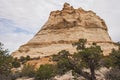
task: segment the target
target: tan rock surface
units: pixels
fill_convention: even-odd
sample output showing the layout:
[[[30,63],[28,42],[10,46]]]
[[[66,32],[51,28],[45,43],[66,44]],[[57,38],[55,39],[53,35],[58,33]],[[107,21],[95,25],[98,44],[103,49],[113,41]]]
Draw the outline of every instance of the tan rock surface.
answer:
[[[81,8],[75,9],[67,3],[65,3],[63,8],[61,11],[57,10],[58,11],[52,11],[48,20],[39,32],[27,43],[23,45],[16,51],[12,53],[12,56],[17,57],[29,55],[32,57],[36,57],[41,56],[39,57],[49,56],[53,54],[55,54],[64,49],[68,50],[71,53],[75,52],[75,48],[73,48],[72,43],[78,41],[78,39],[83,38],[88,40],[88,44],[89,46],[92,42],[96,42],[99,46],[100,45],[102,49],[104,54],[106,55],[110,53],[111,49],[113,48],[117,49],[117,47],[112,41],[108,33],[108,30],[106,25],[103,19],[102,19],[98,16],[92,11],[86,11]]]
[[[37,60],[33,60],[27,61],[26,65],[27,64],[33,65],[37,70],[40,66],[40,65],[47,64],[55,64],[55,62],[51,61],[50,57],[45,57]]]

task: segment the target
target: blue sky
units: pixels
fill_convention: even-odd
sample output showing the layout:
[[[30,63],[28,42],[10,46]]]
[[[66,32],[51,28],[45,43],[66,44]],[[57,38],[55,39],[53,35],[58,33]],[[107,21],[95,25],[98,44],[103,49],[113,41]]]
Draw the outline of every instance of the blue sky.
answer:
[[[71,4],[74,8],[78,8],[81,7],[86,10],[93,10],[98,15],[105,20],[106,24],[107,24],[109,33],[113,41],[120,41],[120,35],[119,37],[120,27],[120,4],[119,6],[120,2],[119,0],[0,0],[0,42],[4,43],[6,48],[8,48],[11,52],[16,50],[18,49],[20,45],[24,44],[31,39],[34,35],[34,34],[38,32],[47,20],[49,16],[49,13],[54,10],[61,10],[64,3],[67,2]]]

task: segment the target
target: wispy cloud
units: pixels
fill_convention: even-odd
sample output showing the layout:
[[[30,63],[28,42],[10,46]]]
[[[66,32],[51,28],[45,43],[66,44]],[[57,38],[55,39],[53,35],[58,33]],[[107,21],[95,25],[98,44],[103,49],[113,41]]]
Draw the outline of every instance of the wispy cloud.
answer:
[[[12,33],[16,33],[23,32],[21,33],[31,34],[29,33],[34,34],[30,31],[26,31],[28,30],[22,28],[18,25],[16,24],[11,20],[3,18],[0,18],[0,34]]]
[[[4,43],[5,47],[9,49],[10,51],[14,51],[17,47],[18,49],[18,45],[19,46],[23,43],[24,43],[30,39],[33,35],[33,33],[19,27],[19,25],[15,24],[12,20],[4,19],[5,18],[0,18],[0,42]]]
[[[119,37],[120,30],[120,26],[119,28],[120,24],[119,20],[120,18],[120,14],[119,16],[120,12],[120,3],[119,5],[120,1],[118,0],[95,0],[94,2],[93,0],[93,5],[91,5],[91,9],[95,11],[98,15],[104,19],[108,27],[108,30],[111,37],[113,41],[120,41],[120,35]]]
[[[10,50],[11,52],[18,48],[18,47],[24,43],[25,43],[34,36],[31,34],[17,33],[7,33],[5,34],[0,36],[0,42],[4,43],[5,47],[6,48]]]

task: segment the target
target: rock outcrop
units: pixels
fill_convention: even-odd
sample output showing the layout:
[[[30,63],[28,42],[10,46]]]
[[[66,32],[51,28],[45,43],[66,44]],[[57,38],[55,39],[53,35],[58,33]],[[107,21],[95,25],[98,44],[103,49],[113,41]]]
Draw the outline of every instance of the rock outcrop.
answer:
[[[105,55],[109,54],[112,48],[114,48],[116,49],[117,47],[113,42],[110,37],[108,33],[108,30],[106,25],[103,19],[102,19],[98,16],[92,11],[86,11],[81,8],[75,9],[67,3],[65,3],[63,8],[61,11],[57,10],[58,11],[52,11],[48,20],[39,32],[27,43],[21,46],[20,47],[18,50],[12,53],[12,56],[17,57],[29,55],[32,57],[40,57],[49,56],[53,54],[55,54],[64,49],[70,51],[70,53],[76,52],[75,51],[76,49],[72,46],[72,42],[73,43],[77,41],[81,38],[87,39],[87,45],[89,45],[93,42],[95,42],[99,45],[100,45],[103,51],[104,56]]]

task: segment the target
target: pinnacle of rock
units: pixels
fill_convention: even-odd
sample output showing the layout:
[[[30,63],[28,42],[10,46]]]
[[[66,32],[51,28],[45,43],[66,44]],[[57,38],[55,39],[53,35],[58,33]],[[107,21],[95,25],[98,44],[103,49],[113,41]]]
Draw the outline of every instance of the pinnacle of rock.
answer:
[[[99,45],[100,45],[103,51],[103,54],[107,55],[108,54],[109,54],[112,48],[114,48],[116,49],[117,47],[112,41],[107,31],[107,27],[103,19],[102,19],[98,16],[92,11],[85,11],[85,10],[81,8],[75,9],[67,3],[66,2],[63,6],[63,8],[60,12],[60,10],[54,11],[51,12],[47,22],[46,22],[42,28],[30,41],[23,45],[16,51],[12,53],[12,56],[17,57],[29,55],[32,57],[40,57],[49,56],[57,53],[62,50],[67,50],[71,52],[69,53],[74,53],[76,49],[74,47],[73,49],[72,43],[76,42],[77,41],[81,38],[87,39],[88,43],[87,45],[89,45],[93,42],[95,42]]]
[[[73,10],[73,7],[69,5],[71,4],[68,3],[64,3],[63,10]]]
[[[50,16],[47,22],[44,26],[43,29],[47,29],[45,28],[49,29],[49,28],[53,29],[68,28],[77,26],[92,27],[96,27],[100,26],[99,27],[107,30],[106,24],[105,23],[103,19],[102,19],[98,16],[92,11],[86,11],[81,8],[75,9],[71,6],[69,5],[71,4],[65,3],[62,10],[61,11],[57,10],[58,11],[52,11],[50,14]],[[91,25],[93,26],[90,26]]]

